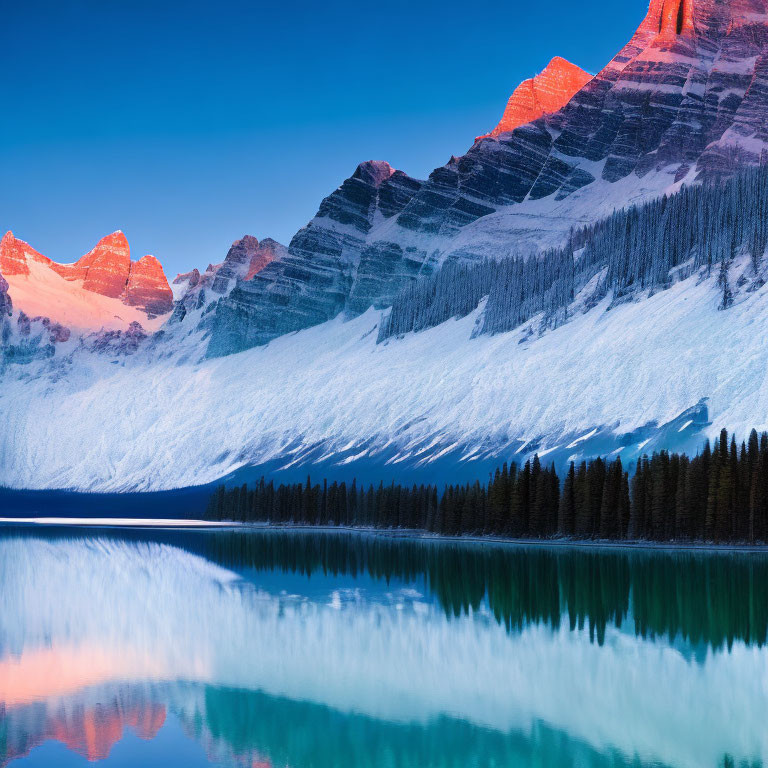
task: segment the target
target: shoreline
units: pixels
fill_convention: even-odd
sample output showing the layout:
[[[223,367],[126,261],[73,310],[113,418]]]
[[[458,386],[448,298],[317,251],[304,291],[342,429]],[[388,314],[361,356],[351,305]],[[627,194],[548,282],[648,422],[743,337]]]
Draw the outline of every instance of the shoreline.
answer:
[[[114,518],[52,517],[0,517],[0,526],[26,525],[31,526],[46,526],[112,528],[166,528],[193,529],[228,528],[242,524],[224,523],[194,519],[170,518]]]
[[[449,536],[413,529],[389,529],[349,526],[327,526],[292,524],[245,523],[234,521],[211,521],[196,519],[153,518],[126,518],[0,517],[0,529],[13,526],[130,529],[222,530],[333,533],[353,533],[380,536],[386,538],[503,546],[534,547],[563,547],[574,548],[673,551],[730,552],[768,554],[768,544],[720,544],[709,542],[657,542],[641,540],[628,541],[572,539],[527,539],[477,535]]]
[[[458,536],[450,536],[413,529],[385,529],[365,527],[337,526],[321,526],[278,524],[231,523],[228,527],[240,529],[321,532],[363,533],[369,535],[377,535],[389,538],[418,539],[430,541],[481,544],[546,547],[639,549],[678,551],[682,550],[726,552],[730,551],[763,553],[768,554],[768,545],[756,544],[719,544],[703,542],[657,542],[640,540],[628,541],[569,539],[531,539],[474,535]]]

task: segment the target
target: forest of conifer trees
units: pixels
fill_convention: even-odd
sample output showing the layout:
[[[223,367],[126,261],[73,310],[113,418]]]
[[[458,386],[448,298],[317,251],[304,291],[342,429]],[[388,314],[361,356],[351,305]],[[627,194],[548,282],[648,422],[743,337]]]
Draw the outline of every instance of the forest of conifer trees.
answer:
[[[726,181],[685,187],[678,193],[617,211],[605,219],[572,232],[567,245],[532,258],[511,254],[502,260],[476,263],[449,262],[436,272],[425,275],[404,289],[395,299],[379,330],[379,340],[433,327],[451,318],[467,316],[487,297],[478,332],[492,334],[512,330],[541,313],[543,328],[553,328],[565,322],[576,295],[594,280],[587,306],[611,293],[615,302],[640,291],[662,289],[698,270],[718,274],[718,306],[726,310],[733,300],[730,269],[738,254],[749,253],[753,278],[758,281],[768,236],[768,167],[763,166],[739,174]]]
[[[520,469],[513,463],[499,468],[486,484],[450,485],[440,490],[435,485],[405,486],[395,484],[363,487],[342,482],[279,484],[262,480],[254,487],[218,488],[209,502],[206,520],[418,530],[448,536],[468,535],[539,539],[562,537],[583,540],[702,541],[720,543],[768,543],[768,433],[752,431],[747,442],[740,445],[724,429],[712,447],[708,441],[696,457],[662,451],[639,459],[631,480],[619,458],[607,461],[601,458],[570,465],[561,483],[554,466],[543,466],[537,455]]]

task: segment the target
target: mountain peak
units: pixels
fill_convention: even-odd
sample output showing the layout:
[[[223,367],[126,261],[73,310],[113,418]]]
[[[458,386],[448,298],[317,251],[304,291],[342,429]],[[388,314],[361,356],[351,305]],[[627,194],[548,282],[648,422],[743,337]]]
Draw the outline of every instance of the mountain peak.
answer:
[[[259,239],[252,235],[244,235],[242,238],[233,242],[232,247],[241,246],[247,251],[251,251],[257,249],[259,246]]]
[[[124,233],[118,230],[99,240],[95,247],[74,263],[58,263],[38,252],[8,231],[0,241],[0,272],[9,282],[8,292],[17,307],[31,316],[44,316],[56,321],[78,324],[78,327],[100,327],[111,322],[124,311],[116,307],[93,301],[89,294],[97,294],[153,316],[164,314],[172,310],[173,296],[160,262],[153,256],[145,256],[137,262],[131,261],[129,244]],[[126,323],[135,318],[126,314]]]
[[[127,238],[123,231],[119,229],[101,238],[101,240],[97,243],[97,247],[101,244],[109,244],[118,247],[124,248],[129,250],[129,246]]]
[[[125,305],[142,307],[149,313],[157,315],[166,314],[172,307],[173,296],[162,266],[158,259],[152,255],[146,255],[135,262],[131,262],[129,274],[122,297]]]
[[[0,274],[7,276],[30,274],[27,262],[28,257],[38,261],[44,261],[45,257],[40,254],[25,242],[15,237],[12,231],[8,230],[0,241]]]
[[[558,111],[582,88],[592,79],[592,75],[561,57],[555,56],[543,70],[533,78],[523,81],[513,93],[508,102],[501,120],[496,127],[488,136],[497,136],[511,131],[520,126],[534,121],[544,116]]]
[[[78,276],[82,275],[85,289],[113,298],[121,297],[125,289],[131,266],[130,249],[127,239],[123,233],[118,230],[100,239],[96,246],[87,254],[80,259],[74,266]]]
[[[361,163],[357,168],[352,178],[360,178],[375,187],[378,187],[387,180],[395,173],[395,169],[386,161],[379,161],[371,160]]]

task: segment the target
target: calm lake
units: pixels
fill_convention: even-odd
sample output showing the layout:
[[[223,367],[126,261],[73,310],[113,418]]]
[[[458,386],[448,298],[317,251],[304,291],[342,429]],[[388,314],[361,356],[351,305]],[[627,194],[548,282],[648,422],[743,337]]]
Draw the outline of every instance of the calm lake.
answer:
[[[0,527],[0,765],[21,768],[85,766],[245,766],[252,768],[547,767],[768,766],[768,556],[745,553],[648,551],[455,543],[360,534],[274,531],[104,531]]]

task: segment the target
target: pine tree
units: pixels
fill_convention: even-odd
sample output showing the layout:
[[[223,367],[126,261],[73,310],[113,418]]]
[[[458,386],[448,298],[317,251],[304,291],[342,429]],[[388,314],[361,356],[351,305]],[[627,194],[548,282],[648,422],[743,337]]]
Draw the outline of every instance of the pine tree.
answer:
[[[675,500],[675,520],[673,538],[683,540],[691,538],[691,531],[692,527],[691,520],[690,505],[691,501],[690,496],[690,463],[686,457],[681,457],[678,473]]]
[[[733,296],[728,277],[729,265],[725,257],[721,261],[720,266],[720,270],[718,278],[718,285],[721,291],[721,298],[719,308],[724,311],[733,305]]]
[[[563,484],[563,488],[560,499],[558,514],[558,533],[563,536],[570,537],[574,536],[575,514],[575,467],[574,462],[571,462]]]
[[[581,538],[588,538],[591,534],[591,515],[587,463],[581,462],[576,474],[574,487],[575,509],[574,532],[575,536]]]
[[[629,476],[627,472],[622,472],[619,505],[619,512],[618,517],[621,525],[620,538],[627,539],[630,525],[631,503],[630,497]]]
[[[719,515],[718,510],[719,492],[719,488],[722,460],[720,446],[724,438],[727,442],[727,433],[723,430],[720,441],[716,441],[711,455],[709,476],[708,481],[708,493],[704,532],[705,539],[709,541],[714,541],[717,536],[717,522]]]
[[[634,477],[632,483],[632,488],[630,508],[630,513],[627,537],[634,540],[640,539],[644,536],[646,515],[645,502],[646,497],[645,490],[646,475],[645,472],[645,466],[648,460],[647,455],[638,460]]]
[[[620,460],[610,464],[606,473],[604,481],[599,518],[599,538],[605,540],[618,538],[620,529],[618,517],[621,489],[621,479],[623,475]]]
[[[505,529],[507,488],[509,481],[508,468],[506,463],[504,463],[502,470],[497,469],[489,487],[490,531],[497,535],[501,535]]]
[[[569,467],[561,490],[554,464],[544,468],[536,456],[518,473],[515,464],[498,470],[485,486],[480,484],[448,485],[440,496],[435,486],[390,484],[364,490],[355,483],[324,480],[322,486],[307,482],[276,486],[262,477],[254,486],[217,487],[207,503],[206,518],[246,522],[301,523],[332,525],[370,525],[383,528],[401,527],[454,535],[485,533],[547,537],[555,534],[585,538],[621,539],[628,538],[765,542],[768,537],[768,433],[751,432],[747,441],[740,444],[723,429],[712,450],[707,441],[701,454],[694,457],[663,451],[638,460],[630,494],[629,479],[620,459],[607,463],[600,458]]]
[[[545,536],[546,525],[547,483],[545,474],[542,469],[538,455],[535,454],[531,468],[530,489],[530,498],[529,503],[530,511],[528,535],[538,538]]]
[[[651,522],[651,538],[656,541],[664,540],[666,525],[667,486],[668,456],[664,451],[652,457],[650,465],[651,479],[651,508],[650,512]]]
[[[529,535],[530,504],[531,494],[531,462],[527,461],[522,471],[518,474],[517,493],[519,504],[519,512],[518,519],[519,521],[520,535],[525,536]]]

